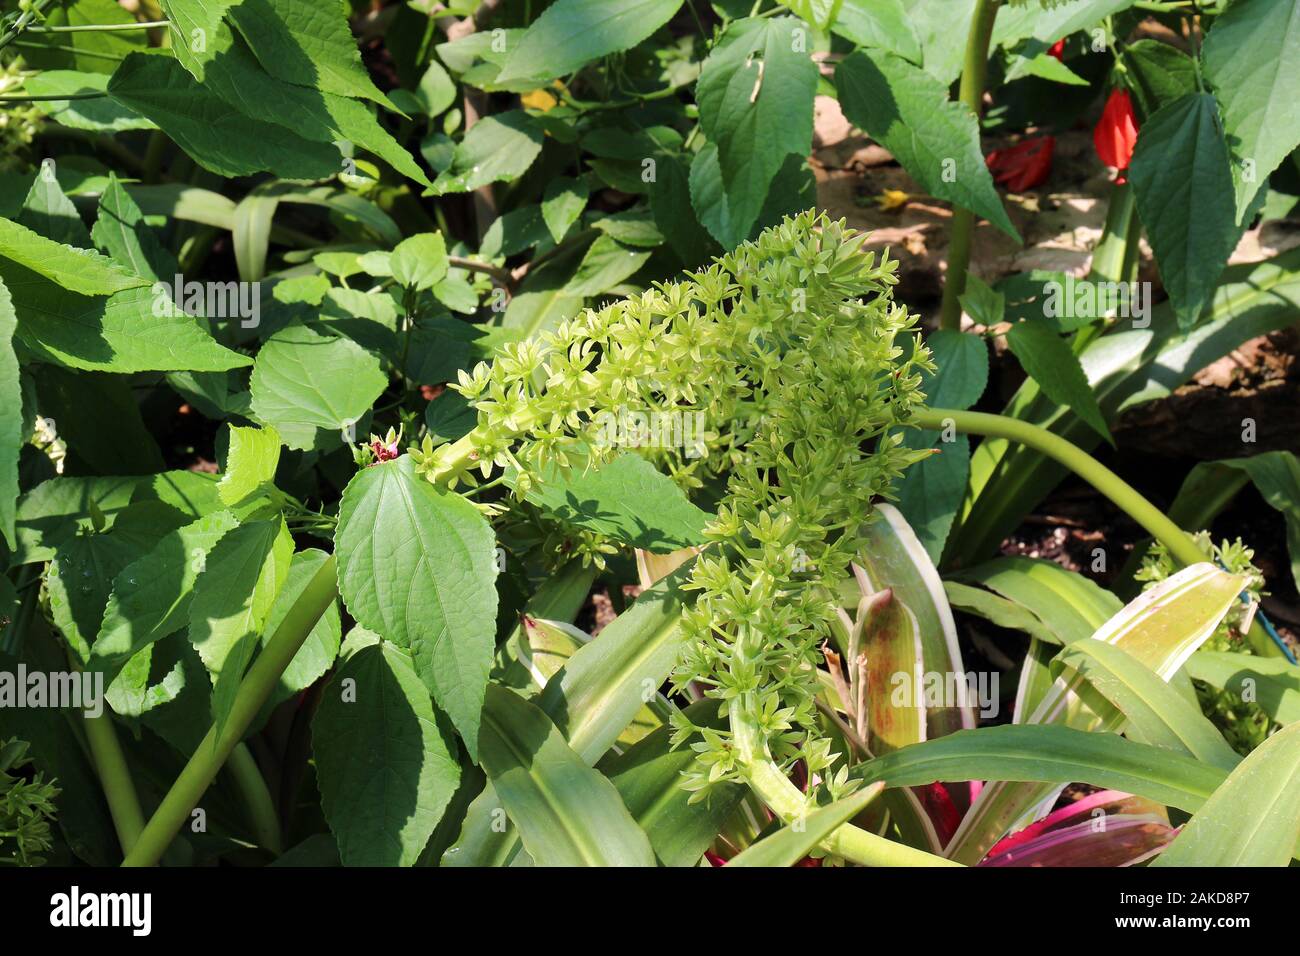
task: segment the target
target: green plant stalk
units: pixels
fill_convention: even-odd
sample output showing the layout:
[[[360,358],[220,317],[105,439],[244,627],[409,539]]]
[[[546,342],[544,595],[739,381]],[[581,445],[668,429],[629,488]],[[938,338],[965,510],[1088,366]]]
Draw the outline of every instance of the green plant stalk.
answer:
[[[156,28],[164,28],[170,25],[170,20],[156,20],[152,21],[111,24],[89,24],[54,26],[37,25],[26,27],[26,33],[66,33],[99,32],[134,31]]]
[[[1126,183],[1113,186],[1102,234],[1094,250],[1090,275],[1091,279],[1115,282],[1125,281],[1125,266],[1128,259],[1129,238],[1134,208],[1134,195],[1131,185]]]
[[[1070,442],[1043,428],[1021,420],[995,414],[937,408],[925,408],[916,412],[913,420],[919,427],[932,430],[943,430],[948,422],[960,432],[1001,438],[1020,443],[1054,459],[1088,482],[1163,544],[1180,564],[1189,565],[1209,560],[1188,534],[1130,485],[1091,456]]]
[[[959,101],[971,109],[977,118],[980,114],[985,86],[990,43],[1000,0],[977,0],[968,38],[959,91]],[[965,292],[966,278],[969,265],[975,216],[967,209],[956,206],[951,229],[947,268],[941,306],[940,324],[943,329],[959,330],[961,313],[960,296]]]
[[[258,844],[277,857],[282,852],[283,846],[280,823],[276,808],[265,780],[249,748],[241,742],[233,749],[226,765],[243,797]]]
[[[109,712],[106,710],[96,717],[85,716],[83,723],[86,739],[124,856],[129,855],[136,846],[145,826],[144,817],[128,767]]]
[[[156,864],[240,741],[244,733],[274,689],[279,679],[337,593],[336,561],[332,556],[323,563],[292,607],[241,683],[227,719],[219,734],[215,725],[208,732],[147,824],[124,861],[123,866],[151,866]]]

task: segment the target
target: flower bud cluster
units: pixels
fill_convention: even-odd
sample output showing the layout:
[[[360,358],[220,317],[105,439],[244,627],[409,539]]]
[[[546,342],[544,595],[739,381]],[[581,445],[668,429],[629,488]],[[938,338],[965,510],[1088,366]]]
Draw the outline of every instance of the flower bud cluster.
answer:
[[[931,366],[911,315],[891,298],[897,263],[862,250],[862,235],[811,211],[776,225],[702,271],[581,315],[538,338],[506,346],[492,365],[480,364],[456,386],[479,410],[479,424],[466,440],[473,448],[472,462],[452,467],[452,445],[425,453],[422,466],[455,480],[477,462],[485,477],[494,466],[517,470],[519,492],[548,469],[608,460],[616,452],[596,434],[601,413],[704,413],[704,454],[663,447],[641,450],[689,490],[712,476],[725,483],[725,492],[706,533],[712,543],[694,564],[689,587],[700,593],[683,619],[685,651],[673,679],[679,688],[691,683],[725,704],[738,698],[782,767],[803,759],[812,774],[826,769],[834,759],[819,727],[813,701],[819,650],[835,611],[834,591],[857,551],[859,527],[917,452],[902,447],[900,432],[922,399],[921,372]],[[695,789],[738,777],[724,730],[706,733],[698,772],[688,784]],[[678,724],[679,738],[700,729]]]

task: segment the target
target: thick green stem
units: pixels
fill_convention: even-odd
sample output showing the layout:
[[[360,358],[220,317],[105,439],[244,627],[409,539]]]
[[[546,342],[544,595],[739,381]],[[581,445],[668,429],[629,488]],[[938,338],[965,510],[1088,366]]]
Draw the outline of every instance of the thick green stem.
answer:
[[[1130,225],[1133,218],[1134,200],[1132,188],[1129,184],[1118,184],[1113,187],[1102,234],[1094,250],[1090,275],[1092,279],[1116,282],[1125,281],[1124,267],[1127,257],[1129,242]]]
[[[802,818],[809,812],[808,800],[774,763],[756,727],[751,720],[743,697],[736,697],[730,703],[729,716],[734,752],[750,787],[771,811],[788,824]],[[822,844],[825,849],[853,863],[875,867],[898,866],[959,866],[952,861],[876,835],[850,824],[837,828]]]
[[[144,817],[132,779],[110,715],[106,710],[97,717],[86,716],[84,720],[85,735],[100,782],[108,803],[111,817],[124,855],[129,855],[136,845],[145,826]]]
[[[985,86],[989,48],[1000,0],[978,0],[969,31],[958,99],[973,111],[976,116],[980,116]],[[941,328],[959,330],[961,311],[960,297],[964,292],[969,264],[975,216],[971,211],[958,207],[954,209],[941,311]]]
[[[258,844],[277,857],[283,848],[280,823],[276,807],[261,771],[247,746],[241,742],[234,748],[226,765],[242,795]]]
[[[211,728],[157,809],[124,861],[123,866],[148,866],[155,865],[243,737],[244,733],[274,689],[280,677],[337,594],[336,564],[332,555],[321,566],[288,613],[241,683],[228,716],[219,733],[216,725]]]
[[[949,426],[960,432],[1001,438],[1021,443],[1054,459],[1088,482],[1163,544],[1174,558],[1182,564],[1193,564],[1209,560],[1188,534],[1130,485],[1091,456],[1070,442],[1043,428],[1021,420],[995,414],[927,407],[915,414],[914,421],[921,428],[941,431]]]

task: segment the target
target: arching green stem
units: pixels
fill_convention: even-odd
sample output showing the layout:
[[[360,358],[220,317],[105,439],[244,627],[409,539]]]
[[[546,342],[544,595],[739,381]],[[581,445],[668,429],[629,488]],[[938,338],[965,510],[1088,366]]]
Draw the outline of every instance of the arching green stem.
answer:
[[[156,864],[231,754],[275,687],[279,679],[337,593],[336,563],[332,555],[321,566],[291,608],[240,684],[228,717],[219,734],[215,725],[210,729],[146,826],[124,861],[123,866],[151,866]]]
[[[247,745],[239,743],[233,750],[226,764],[241,794],[259,845],[274,855],[279,855],[283,849],[280,823],[275,804],[261,771]]]
[[[105,712],[95,717],[86,716],[83,723],[86,739],[98,777],[109,807],[110,815],[124,855],[129,855],[137,843],[145,824],[142,810],[111,716],[105,707]]]
[[[1126,482],[1090,455],[1067,440],[1039,426],[1014,418],[993,414],[938,408],[925,408],[915,414],[914,421],[920,428],[942,430],[950,426],[959,432],[994,437],[1014,441],[1039,451],[1063,465],[1088,482],[1165,546],[1171,557],[1184,566],[1209,561],[1213,558],[1201,550],[1189,534]],[[1251,621],[1247,637],[1256,651],[1266,656],[1275,656],[1279,651],[1258,620]]]
[[[926,408],[917,412],[913,421],[922,428],[941,431],[949,426],[960,432],[1001,438],[1021,443],[1054,459],[1088,482],[1163,544],[1174,558],[1182,564],[1193,564],[1208,560],[1189,535],[1130,485],[1091,456],[1070,442],[1043,428],[1021,420],[994,414],[938,408]]]

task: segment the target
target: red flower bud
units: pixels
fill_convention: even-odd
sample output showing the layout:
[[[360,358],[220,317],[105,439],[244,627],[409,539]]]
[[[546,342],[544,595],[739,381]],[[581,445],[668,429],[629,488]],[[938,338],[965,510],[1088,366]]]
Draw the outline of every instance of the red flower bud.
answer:
[[[988,155],[986,162],[996,182],[1004,185],[1013,192],[1022,192],[1042,184],[1049,176],[1054,150],[1054,137],[1047,135],[1025,140],[1014,146],[994,151]]]
[[[1100,119],[1094,130],[1094,144],[1099,157],[1105,165],[1119,169],[1121,174],[1117,180],[1118,184],[1126,181],[1123,173],[1129,166],[1138,134],[1138,127],[1130,96],[1126,89],[1116,88],[1109,96]]]
[[[1054,43],[1047,52],[1049,56],[1051,56],[1063,62],[1063,54],[1065,42],[1065,37]]]

